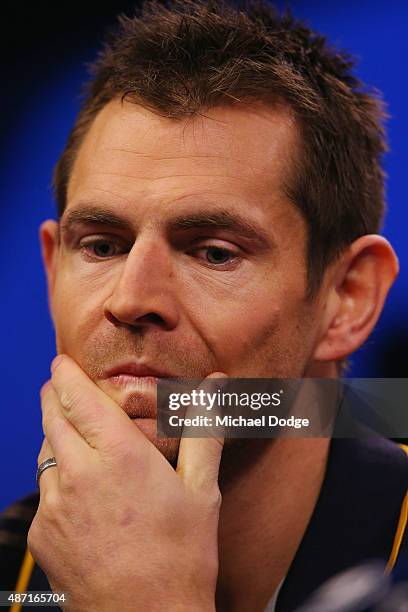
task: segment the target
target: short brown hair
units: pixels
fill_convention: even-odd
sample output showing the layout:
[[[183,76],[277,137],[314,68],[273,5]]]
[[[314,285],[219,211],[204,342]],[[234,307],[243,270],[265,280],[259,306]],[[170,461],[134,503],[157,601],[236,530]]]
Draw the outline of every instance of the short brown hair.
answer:
[[[234,103],[256,101],[270,103],[283,102],[292,109],[300,129],[302,143],[287,190],[288,195],[304,216],[309,228],[307,263],[310,296],[318,287],[325,269],[357,236],[380,231],[384,210],[384,174],[381,166],[382,156],[386,149],[383,105],[376,91],[368,91],[352,72],[353,62],[348,55],[331,48],[324,37],[312,31],[288,12],[282,14],[265,2],[251,1],[242,3],[237,7],[229,1],[176,0],[164,3],[146,1],[132,17],[120,16],[118,25],[108,36],[104,46],[92,67],[92,76],[87,86],[83,104],[54,173],[54,190],[60,217],[66,205],[68,181],[78,148],[97,113],[112,99],[118,96],[134,101],[159,114],[176,119],[194,115],[207,108]]]

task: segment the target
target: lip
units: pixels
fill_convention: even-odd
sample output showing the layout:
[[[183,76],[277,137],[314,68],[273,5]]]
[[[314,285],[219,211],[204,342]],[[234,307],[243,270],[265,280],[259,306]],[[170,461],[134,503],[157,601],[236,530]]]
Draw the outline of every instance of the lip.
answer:
[[[136,383],[141,384],[145,387],[147,386],[156,385],[161,379],[160,377],[146,376],[138,376],[126,374],[121,374],[113,376],[107,378],[115,385],[128,386],[132,386]]]
[[[121,376],[143,378],[147,381],[156,382],[161,378],[174,378],[175,375],[163,370],[134,362],[127,362],[114,367],[106,372],[105,378],[117,378]]]
[[[119,390],[124,391],[128,397],[122,408],[132,420],[157,420],[157,407],[153,408],[153,396],[156,391],[158,382],[162,379],[174,379],[178,380],[180,377],[165,370],[131,361],[114,366],[104,373],[103,378],[113,385]],[[139,403],[142,397],[145,401]],[[147,401],[149,397],[151,401]]]

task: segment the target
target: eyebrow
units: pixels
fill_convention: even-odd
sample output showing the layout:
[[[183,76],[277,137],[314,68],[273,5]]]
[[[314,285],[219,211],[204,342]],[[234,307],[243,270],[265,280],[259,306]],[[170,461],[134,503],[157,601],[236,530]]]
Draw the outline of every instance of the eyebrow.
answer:
[[[241,236],[263,248],[268,248],[276,244],[271,236],[257,223],[244,219],[241,215],[225,210],[211,212],[205,211],[192,214],[181,215],[170,220],[166,228],[172,232],[196,229],[225,229]],[[77,224],[90,225],[102,225],[117,229],[134,231],[134,226],[127,218],[116,214],[99,206],[85,205],[65,212],[61,218],[60,223],[61,231],[68,234]]]
[[[106,210],[105,208],[94,206],[82,206],[64,213],[60,220],[61,231],[68,233],[76,224],[93,225],[102,225],[109,226],[116,229],[123,229],[130,230],[134,228],[128,219]]]
[[[251,222],[239,215],[225,210],[210,213],[204,212],[191,215],[177,217],[169,223],[169,228],[174,231],[199,228],[218,229],[225,229],[262,246],[269,247],[273,242],[271,238],[262,227],[255,223]]]

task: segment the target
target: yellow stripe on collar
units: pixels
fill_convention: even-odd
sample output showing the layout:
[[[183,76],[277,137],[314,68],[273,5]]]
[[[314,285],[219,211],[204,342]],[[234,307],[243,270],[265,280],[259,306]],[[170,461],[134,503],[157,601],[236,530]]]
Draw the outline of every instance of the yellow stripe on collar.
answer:
[[[408,491],[404,498],[401,509],[400,515],[394,540],[390,556],[387,563],[385,571],[386,573],[390,573],[395,565],[407,525],[408,521]],[[400,447],[408,454],[408,446],[401,444]]]
[[[16,585],[15,592],[25,592],[27,591],[34,567],[35,563],[33,558],[28,548],[26,550],[24,558]],[[10,607],[10,612],[20,612],[22,605],[21,603],[15,603]]]

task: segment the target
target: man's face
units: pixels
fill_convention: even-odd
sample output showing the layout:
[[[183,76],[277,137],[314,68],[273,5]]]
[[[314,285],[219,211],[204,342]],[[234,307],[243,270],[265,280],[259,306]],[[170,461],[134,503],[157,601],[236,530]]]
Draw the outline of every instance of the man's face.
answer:
[[[202,378],[217,370],[233,377],[300,377],[306,372],[316,340],[316,307],[306,300],[306,224],[284,193],[285,181],[290,177],[291,160],[298,145],[296,124],[287,110],[249,107],[213,109],[189,120],[163,119],[135,104],[114,100],[100,112],[82,143],[70,178],[66,209],[60,222],[60,245],[56,244],[54,262],[49,273],[50,304],[55,325],[58,351],[69,354],[104,391],[120,404],[130,416],[154,417],[155,383],[148,375]],[[155,420],[141,417],[135,422],[171,461],[177,455],[177,440],[155,440]],[[109,377],[115,367],[129,375]]]

